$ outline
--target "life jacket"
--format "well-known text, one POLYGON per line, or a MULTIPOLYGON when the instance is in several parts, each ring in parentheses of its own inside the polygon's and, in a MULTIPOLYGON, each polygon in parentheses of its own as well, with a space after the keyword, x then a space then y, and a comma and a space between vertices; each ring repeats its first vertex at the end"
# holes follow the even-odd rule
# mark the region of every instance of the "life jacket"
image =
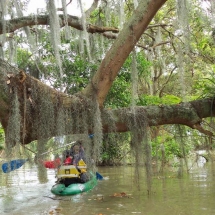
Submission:
POLYGON ((67 157, 64 161, 63 165, 71 165, 72 163, 72 159, 69 155, 69 157, 67 157))
POLYGON ((57 177, 58 179, 69 178, 80 178, 81 173, 86 173, 87 171, 87 166, 83 160, 81 159, 78 163, 77 165, 64 165, 60 166, 59 170, 58 168, 57 177))

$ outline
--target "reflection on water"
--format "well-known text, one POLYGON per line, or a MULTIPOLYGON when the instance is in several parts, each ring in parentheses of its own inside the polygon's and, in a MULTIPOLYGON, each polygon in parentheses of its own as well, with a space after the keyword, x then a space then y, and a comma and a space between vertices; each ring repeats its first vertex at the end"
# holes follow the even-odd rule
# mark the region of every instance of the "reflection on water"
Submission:
POLYGON ((50 190, 55 181, 55 171, 49 169, 42 174, 38 172, 37 166, 29 166, 26 164, 18 170, 5 174, 0 171, 0 215, 44 215, 48 214, 71 215, 96 215, 100 214, 105 215, 127 215, 132 214, 153 215, 157 214, 162 215, 211 215, 215 214, 215 169, 213 165, 209 164, 203 166, 197 169, 192 169, 189 175, 184 175, 183 178, 177 178, 177 173, 172 172, 164 175, 157 175, 153 177, 152 188, 152 195, 148 197, 146 185, 144 178, 144 169, 142 172, 142 181, 139 191, 135 183, 134 167, 107 167, 99 168, 99 173, 103 175, 108 180, 99 181, 98 185, 90 192, 72 196, 67 196, 63 197, 53 195, 50 190), (125 193, 125 196, 119 197, 121 193, 125 193))

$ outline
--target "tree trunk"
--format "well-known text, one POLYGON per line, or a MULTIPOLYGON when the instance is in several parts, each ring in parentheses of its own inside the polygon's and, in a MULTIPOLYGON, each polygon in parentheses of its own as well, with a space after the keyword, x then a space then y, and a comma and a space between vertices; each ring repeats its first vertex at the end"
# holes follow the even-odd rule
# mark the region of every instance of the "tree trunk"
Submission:
POLYGON ((111 48, 106 55, 101 64, 98 70, 94 76, 92 80, 86 88, 83 93, 88 97, 92 97, 92 92, 96 93, 98 102, 100 107, 102 107, 105 99, 110 89, 112 84, 125 61, 134 48, 139 39, 143 33, 146 29, 148 25, 158 11, 167 0, 148 0, 146 1, 140 1, 138 7, 134 12, 128 23, 124 25, 117 38, 111 48))

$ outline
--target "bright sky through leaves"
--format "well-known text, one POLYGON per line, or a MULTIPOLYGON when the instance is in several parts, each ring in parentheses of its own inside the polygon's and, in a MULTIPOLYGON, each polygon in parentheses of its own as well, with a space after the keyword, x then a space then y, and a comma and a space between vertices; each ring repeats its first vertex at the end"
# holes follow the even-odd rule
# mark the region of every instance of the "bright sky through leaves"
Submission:
MULTIPOLYGON (((40 11, 45 9, 46 7, 46 0, 30 0, 28 7, 27 14, 32 13, 36 14, 38 10, 40 11)), ((68 8, 68 14, 78 16, 80 15, 80 9, 77 2, 79 1, 77 0, 73 0, 72 3, 69 4, 67 8, 68 8)), ((94 0, 82 0, 82 1, 84 5, 84 9, 86 10, 92 5, 93 1, 94 0)), ((56 5, 57 7, 61 7, 61 1, 56 1, 56 5)), ((71 2, 69 1, 71 0, 67 0, 67 3, 71 2)))

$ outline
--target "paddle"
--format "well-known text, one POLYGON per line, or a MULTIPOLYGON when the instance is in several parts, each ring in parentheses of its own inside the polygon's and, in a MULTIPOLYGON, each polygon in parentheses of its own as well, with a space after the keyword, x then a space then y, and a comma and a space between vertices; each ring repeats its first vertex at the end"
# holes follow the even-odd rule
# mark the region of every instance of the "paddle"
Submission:
POLYGON ((100 173, 96 172, 96 176, 97 180, 103 180, 103 177, 100 173))
POLYGON ((24 165, 27 160, 28 162, 28 159, 18 159, 16 160, 12 160, 6 163, 3 163, 2 165, 2 169, 4 173, 8 173, 15 170, 19 168, 23 165, 24 165))
MULTIPOLYGON (((13 160, 6 163, 3 163, 2 165, 2 169, 4 173, 8 173, 15 170, 19 168, 23 165, 24 165, 27 160, 28 162, 28 159, 16 159, 18 160, 13 160)), ((97 180, 103 180, 103 176, 100 173, 96 172, 96 176, 97 180)), ((30 148, 24 147, 27 149, 35 154, 36 154, 36 153, 29 149, 30 148)), ((73 141, 72 143, 67 144, 65 145, 70 145, 74 143, 73 141)), ((43 155, 47 153, 49 152, 45 152, 44 154, 43 152, 43 155)))
MULTIPOLYGON (((27 161, 29 160, 27 159, 19 159, 15 160, 12 160, 6 163, 3 163, 2 165, 2 169, 4 173, 8 173, 17 169, 23 166, 26 162, 27 161)), ((100 173, 96 172, 96 176, 97 180, 103 180, 103 176, 100 173)))

